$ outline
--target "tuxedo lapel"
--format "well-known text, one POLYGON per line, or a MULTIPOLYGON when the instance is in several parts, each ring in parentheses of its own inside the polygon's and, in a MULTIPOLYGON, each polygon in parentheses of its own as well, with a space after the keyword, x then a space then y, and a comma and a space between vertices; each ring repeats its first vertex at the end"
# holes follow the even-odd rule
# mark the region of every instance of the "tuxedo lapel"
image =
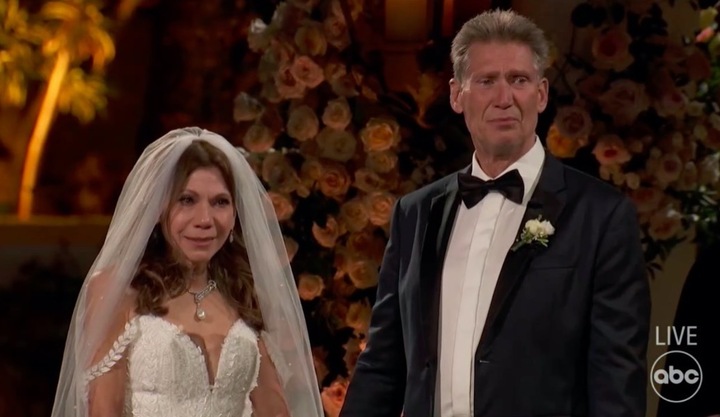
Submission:
MULTIPOLYGON (((520 247, 515 250, 511 249, 506 256, 494 291, 487 318, 476 354, 481 356, 477 359, 483 359, 489 352, 492 342, 499 331, 519 285, 531 260, 543 251, 544 247, 537 244, 528 244, 520 247)), ((565 204, 565 196, 564 168, 561 162, 554 158, 546 152, 545 161, 536 187, 530 199, 515 238, 520 236, 526 222, 541 216, 543 220, 547 220, 555 226, 565 204)), ((548 245, 552 245, 551 237, 548 245)))
POLYGON ((457 181, 453 178, 442 193, 434 197, 431 202, 427 225, 423 241, 420 283, 420 288, 422 319, 422 325, 427 343, 427 351, 430 358, 436 358, 438 347, 438 332, 440 316, 441 278, 447 248, 460 200, 458 193, 457 181))

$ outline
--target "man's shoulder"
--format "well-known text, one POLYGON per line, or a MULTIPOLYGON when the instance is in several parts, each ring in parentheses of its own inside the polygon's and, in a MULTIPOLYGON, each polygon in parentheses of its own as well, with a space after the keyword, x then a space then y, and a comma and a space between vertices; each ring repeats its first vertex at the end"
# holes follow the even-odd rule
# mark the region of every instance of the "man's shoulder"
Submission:
POLYGON ((435 197, 447 191, 448 187, 452 186, 457 177, 457 173, 461 171, 454 172, 438 179, 415 190, 401 197, 402 206, 406 208, 420 205, 430 201, 435 197))
POLYGON ((602 205, 609 204, 614 206, 624 199, 629 199, 620 189, 601 179, 567 165, 563 164, 565 175, 566 184, 569 190, 576 190, 583 198, 587 198, 602 205))

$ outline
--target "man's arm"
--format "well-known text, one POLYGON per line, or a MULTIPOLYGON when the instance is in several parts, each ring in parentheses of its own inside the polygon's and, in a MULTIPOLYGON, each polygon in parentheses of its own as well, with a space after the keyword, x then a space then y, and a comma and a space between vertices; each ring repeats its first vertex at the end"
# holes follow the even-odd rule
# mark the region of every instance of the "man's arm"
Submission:
POLYGON ((360 355, 346 395, 345 402, 339 417, 398 417, 402 411, 406 379, 406 365, 399 307, 398 292, 400 252, 400 200, 398 200, 393 211, 390 236, 384 255, 379 277, 376 301, 373 308, 366 348, 360 355))
POLYGON ((646 413, 647 366, 646 357, 649 329, 650 307, 649 287, 636 212, 629 199, 623 198, 615 207, 611 214, 598 248, 593 285, 588 361, 588 381, 589 417, 644 417, 646 413))

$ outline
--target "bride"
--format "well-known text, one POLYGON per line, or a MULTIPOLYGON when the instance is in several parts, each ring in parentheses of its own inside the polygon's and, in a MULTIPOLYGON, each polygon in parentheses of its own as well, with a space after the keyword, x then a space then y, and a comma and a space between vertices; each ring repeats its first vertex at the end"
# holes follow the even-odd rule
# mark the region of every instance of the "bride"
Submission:
POLYGON ((169 416, 312 417, 323 415, 307 334, 295 284, 275 214, 264 189, 240 152, 223 138, 205 130, 186 128, 170 132, 147 147, 128 177, 120 197, 104 245, 89 272, 78 299, 68 335, 52 417, 94 417, 117 416, 157 417, 169 416))

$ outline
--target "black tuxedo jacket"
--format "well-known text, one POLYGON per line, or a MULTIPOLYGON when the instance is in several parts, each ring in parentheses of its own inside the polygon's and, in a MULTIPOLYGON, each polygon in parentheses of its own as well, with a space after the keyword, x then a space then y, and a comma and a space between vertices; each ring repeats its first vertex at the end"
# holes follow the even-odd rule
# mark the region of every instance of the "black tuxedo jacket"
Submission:
MULTIPOLYGON (((548 247, 529 245, 507 252, 474 360, 474 415, 478 417, 580 416, 599 417, 644 417, 646 404, 646 351, 649 329, 650 299, 636 213, 631 202, 612 186, 570 168, 547 154, 537 187, 531 197, 522 224, 541 215, 555 226, 555 234, 550 237, 548 247)), ((438 326, 441 274, 448 242, 460 200, 456 173, 401 198, 394 209, 390 237, 383 260, 366 350, 359 357, 340 417, 398 417, 433 417, 438 359, 438 326)))

